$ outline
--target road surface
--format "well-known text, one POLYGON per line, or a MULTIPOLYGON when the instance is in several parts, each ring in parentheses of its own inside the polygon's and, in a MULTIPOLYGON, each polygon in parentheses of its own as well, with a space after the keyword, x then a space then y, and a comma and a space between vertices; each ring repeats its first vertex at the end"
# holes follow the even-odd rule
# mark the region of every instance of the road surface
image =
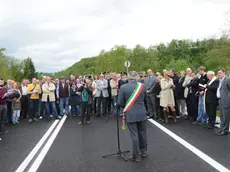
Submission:
MULTIPOLYGON (((129 162, 125 162, 118 157, 101 158, 103 155, 117 152, 116 131, 116 120, 112 119, 107 123, 105 123, 105 118, 92 118, 90 125, 78 125, 79 117, 63 117, 60 121, 56 120, 50 121, 41 120, 36 123, 28 124, 27 121, 23 121, 19 124, 14 126, 7 126, 8 133, 4 136, 0 142, 0 172, 24 172, 22 171, 36 172, 127 172, 214 172, 218 171, 225 172, 229 171, 230 167, 230 136, 219 137, 214 135, 212 131, 203 129, 200 126, 192 125, 189 121, 181 120, 176 124, 163 124, 149 119, 147 123, 148 141, 148 157, 139 163, 129 162)), ((131 146, 131 142, 128 130, 121 131, 121 146, 122 150, 130 150, 131 146)))

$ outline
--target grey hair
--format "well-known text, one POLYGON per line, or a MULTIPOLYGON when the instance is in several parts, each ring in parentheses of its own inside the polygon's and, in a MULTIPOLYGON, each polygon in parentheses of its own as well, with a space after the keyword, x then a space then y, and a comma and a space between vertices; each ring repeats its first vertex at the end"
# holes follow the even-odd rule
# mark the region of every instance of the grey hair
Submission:
POLYGON ((138 73, 135 71, 130 71, 128 74, 128 75, 127 79, 130 80, 137 80, 138 78, 138 73))
POLYGON ((211 75, 215 75, 215 72, 213 71, 208 71, 207 74, 207 76, 211 75))

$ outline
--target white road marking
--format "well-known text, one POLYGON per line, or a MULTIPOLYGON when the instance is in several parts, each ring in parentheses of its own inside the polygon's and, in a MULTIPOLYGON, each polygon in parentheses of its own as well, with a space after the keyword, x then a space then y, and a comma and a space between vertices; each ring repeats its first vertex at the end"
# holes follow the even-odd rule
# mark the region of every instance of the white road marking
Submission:
POLYGON ((63 125, 67 117, 65 114, 60 122, 57 127, 54 131, 44 147, 43 148, 42 150, 36 159, 33 164, 30 168, 28 172, 35 172, 37 171, 39 167, 49 150, 52 144, 57 136, 63 125))
POLYGON ((15 172, 23 172, 31 161, 38 151, 49 136, 50 134, 53 130, 57 124, 59 120, 55 120, 51 126, 44 135, 33 149, 26 158, 17 169, 15 172))
POLYGON ((149 121, 163 131, 177 141, 185 147, 191 151, 206 162, 217 170, 221 172, 230 172, 230 170, 225 167, 207 155, 206 154, 202 152, 198 149, 190 144, 186 141, 181 138, 166 128, 157 122, 152 119, 148 119, 149 121))

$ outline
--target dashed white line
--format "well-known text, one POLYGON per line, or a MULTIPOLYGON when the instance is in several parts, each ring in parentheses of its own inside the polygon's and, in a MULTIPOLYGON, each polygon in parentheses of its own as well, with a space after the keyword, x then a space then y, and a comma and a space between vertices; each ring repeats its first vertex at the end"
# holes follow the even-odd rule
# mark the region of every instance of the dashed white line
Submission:
POLYGON ((203 160, 213 167, 217 170, 221 172, 230 172, 230 170, 225 167, 210 157, 204 153, 200 151, 200 150, 193 146, 189 143, 172 132, 157 122, 152 119, 148 119, 150 122, 163 131, 177 141, 185 147, 195 154, 203 160))
POLYGON ((59 120, 55 120, 53 123, 44 135, 33 149, 26 158, 17 169, 15 172, 23 172, 34 157, 41 147, 46 140, 49 136, 50 134, 53 130, 57 124, 59 120))

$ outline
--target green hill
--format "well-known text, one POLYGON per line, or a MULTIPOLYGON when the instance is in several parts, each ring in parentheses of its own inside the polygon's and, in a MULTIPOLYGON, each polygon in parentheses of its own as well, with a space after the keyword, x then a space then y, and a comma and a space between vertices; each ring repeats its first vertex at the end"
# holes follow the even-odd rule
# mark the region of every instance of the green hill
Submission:
POLYGON ((161 43, 161 44, 155 46, 151 46, 147 48, 137 45, 134 48, 130 49, 125 46, 116 46, 108 51, 102 50, 99 55, 94 57, 88 58, 84 58, 70 67, 65 70, 55 73, 55 77, 64 76, 68 76, 71 74, 75 75, 96 74, 105 71, 117 72, 126 71, 123 63, 127 60, 131 61, 131 66, 129 70, 144 71, 150 68, 155 71, 161 71, 164 69, 168 69, 173 68, 177 71, 185 70, 187 67, 191 67, 196 70, 199 66, 204 65, 210 70, 216 70, 220 67, 223 67, 230 71, 230 40, 226 35, 218 39, 213 38, 201 40, 194 41, 188 40, 172 40, 170 43, 166 44, 161 43))

